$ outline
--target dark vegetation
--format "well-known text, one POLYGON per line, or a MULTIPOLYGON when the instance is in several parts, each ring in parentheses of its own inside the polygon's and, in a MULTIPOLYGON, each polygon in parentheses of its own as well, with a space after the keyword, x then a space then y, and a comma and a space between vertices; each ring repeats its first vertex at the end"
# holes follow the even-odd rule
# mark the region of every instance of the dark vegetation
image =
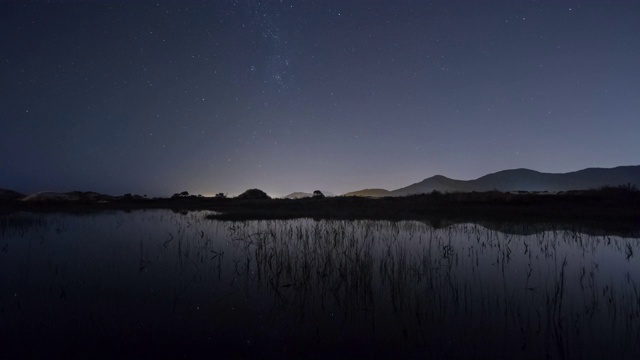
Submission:
POLYGON ((7 201, 18 200, 23 198, 27 196, 26 195, 12 190, 2 189, 0 189, 0 201, 4 201, 3 200, 7 201))
POLYGON ((266 200, 271 199, 265 192, 259 189, 249 189, 237 197, 238 199, 247 200, 266 200))
POLYGON ((445 193, 435 192, 428 194, 400 197, 371 198, 353 197, 313 198, 291 200, 285 199, 276 199, 268 201, 232 202, 213 209, 221 213, 208 216, 217 219, 230 220, 283 219, 301 218, 354 220, 359 219, 388 220, 425 220, 436 226, 442 224, 467 222, 486 223, 518 223, 539 224, 560 223, 617 233, 635 233, 640 230, 640 191, 633 186, 609 187, 596 190, 566 192, 557 194, 541 193, 510 193, 496 192, 445 193))
POLYGON ((146 198, 138 196, 113 197, 111 201, 94 201, 90 200, 29 202, 14 200, 0 202, 0 213, 20 211, 49 212, 90 212, 108 210, 158 209, 163 208, 181 212, 195 210, 210 210, 218 213, 208 217, 224 220, 282 219, 305 218, 324 219, 427 220, 433 224, 467 222, 508 222, 585 224, 604 229, 617 229, 623 231, 637 231, 640 227, 640 191, 634 185, 607 187, 596 190, 572 191, 554 194, 521 192, 515 193, 496 192, 441 193, 435 191, 429 194, 400 197, 369 198, 359 197, 329 197, 317 196, 300 199, 272 199, 263 191, 256 189, 248 190, 236 198, 227 198, 219 194, 214 197, 203 197, 179 193, 170 198, 146 198))

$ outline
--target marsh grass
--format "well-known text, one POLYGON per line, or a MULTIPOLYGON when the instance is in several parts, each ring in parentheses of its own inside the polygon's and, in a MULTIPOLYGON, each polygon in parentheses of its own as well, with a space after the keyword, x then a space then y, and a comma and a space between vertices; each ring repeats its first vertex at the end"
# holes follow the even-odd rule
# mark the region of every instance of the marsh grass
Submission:
POLYGON ((626 272, 624 281, 607 277, 600 268, 601 252, 628 262, 638 262, 628 255, 638 251, 637 239, 615 239, 584 235, 576 232, 558 231, 543 232, 527 237, 507 235, 470 224, 435 229, 418 222, 352 221, 321 221, 303 220, 295 222, 276 221, 237 222, 229 226, 230 235, 245 253, 246 266, 241 273, 270 291, 280 308, 295 310, 300 320, 331 315, 342 322, 367 326, 373 336, 383 328, 386 336, 408 342, 420 348, 438 349, 443 354, 455 354, 457 350, 441 346, 446 343, 459 342, 457 346, 481 349, 497 348, 504 350, 503 356, 544 349, 544 356, 568 358, 602 354, 606 351, 627 355, 638 353, 640 302, 637 272, 626 272), (387 333, 395 327, 397 334, 387 333))
POLYGON ((18 213, 12 213, 10 214, 0 215, 0 236, 4 237, 16 232, 23 235, 30 229, 37 227, 42 227, 46 226, 46 221, 45 216, 34 216, 30 214, 18 213))

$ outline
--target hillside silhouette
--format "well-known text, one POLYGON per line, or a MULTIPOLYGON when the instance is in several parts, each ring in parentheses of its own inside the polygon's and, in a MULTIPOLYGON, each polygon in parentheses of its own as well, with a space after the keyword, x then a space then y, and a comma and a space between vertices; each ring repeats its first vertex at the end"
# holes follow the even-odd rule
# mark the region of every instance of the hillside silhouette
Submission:
POLYGON ((17 200, 25 198, 27 195, 11 190, 5 189, 0 189, 0 200, 6 200, 4 201, 11 200, 17 200))
POLYGON ((343 194, 343 196, 352 196, 373 197, 380 197, 391 196, 391 192, 389 190, 377 188, 373 188, 375 189, 366 189, 350 192, 343 194))
POLYGON ((578 171, 566 173, 545 173, 527 169, 518 169, 506 170, 486 175, 474 180, 458 180, 439 175, 434 176, 417 183, 392 191, 390 196, 403 196, 427 193, 434 191, 445 192, 478 192, 491 191, 512 192, 517 191, 540 192, 555 192, 577 190, 595 189, 607 186, 616 186, 627 185, 640 186, 640 166, 621 166, 613 168, 589 168, 578 171))
MULTIPOLYGON (((287 199, 297 199, 308 198, 313 197, 313 192, 294 192, 287 195, 282 197, 282 198, 287 199)), ((320 190, 324 196, 331 197, 335 196, 335 194, 331 192, 323 190, 320 190)))

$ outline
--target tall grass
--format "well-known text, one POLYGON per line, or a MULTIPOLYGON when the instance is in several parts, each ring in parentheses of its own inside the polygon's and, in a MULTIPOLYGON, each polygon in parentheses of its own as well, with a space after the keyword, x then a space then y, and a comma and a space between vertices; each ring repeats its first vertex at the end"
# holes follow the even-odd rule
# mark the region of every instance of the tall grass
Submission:
POLYGON ((611 351, 617 354, 637 354, 639 350, 640 322, 639 271, 628 271, 624 280, 612 278, 611 267, 616 265, 609 257, 638 264, 632 255, 638 248, 637 240, 592 236, 566 231, 548 231, 525 237, 505 234, 468 224, 436 229, 418 222, 356 221, 265 221, 232 223, 228 228, 229 235, 248 260, 240 275, 250 277, 256 284, 269 290, 282 309, 296 310, 300 320, 325 316, 327 311, 344 323, 369 324, 370 330, 389 326, 390 319, 398 331, 397 336, 425 348, 438 348, 446 353, 459 350, 441 348, 443 340, 452 341, 461 347, 499 347, 505 356, 523 351, 543 352, 545 356, 568 358, 584 356, 591 351, 611 351), (607 269, 601 270, 600 261, 606 261, 607 269))

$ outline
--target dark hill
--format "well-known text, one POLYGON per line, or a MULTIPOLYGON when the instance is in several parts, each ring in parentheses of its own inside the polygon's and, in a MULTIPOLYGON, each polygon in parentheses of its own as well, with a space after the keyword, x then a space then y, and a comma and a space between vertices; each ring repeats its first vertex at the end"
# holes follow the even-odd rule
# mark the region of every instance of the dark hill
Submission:
POLYGON ((436 175, 422 181, 400 189, 395 190, 391 192, 392 196, 403 196, 424 193, 429 193, 433 191, 448 192, 466 192, 475 190, 471 184, 467 181, 451 179, 441 175, 436 175))
POLYGON ((18 200, 22 199, 26 197, 26 195, 12 190, 4 189, 0 189, 0 201, 9 201, 18 200))
POLYGON ((357 191, 349 192, 342 195, 344 196, 349 196, 370 197, 381 197, 392 196, 391 192, 389 190, 376 188, 374 189, 366 189, 357 191))
POLYGON ((640 166, 623 166, 614 168, 591 168, 569 173, 544 173, 527 169, 517 169, 501 171, 483 176, 477 179, 468 181, 451 179, 440 175, 428 178, 418 183, 393 191, 392 196, 403 196, 424 193, 429 193, 433 191, 450 192, 490 191, 494 190, 506 192, 513 191, 545 191, 554 192, 576 190, 594 189, 606 186, 612 186, 627 185, 640 186, 640 166))

